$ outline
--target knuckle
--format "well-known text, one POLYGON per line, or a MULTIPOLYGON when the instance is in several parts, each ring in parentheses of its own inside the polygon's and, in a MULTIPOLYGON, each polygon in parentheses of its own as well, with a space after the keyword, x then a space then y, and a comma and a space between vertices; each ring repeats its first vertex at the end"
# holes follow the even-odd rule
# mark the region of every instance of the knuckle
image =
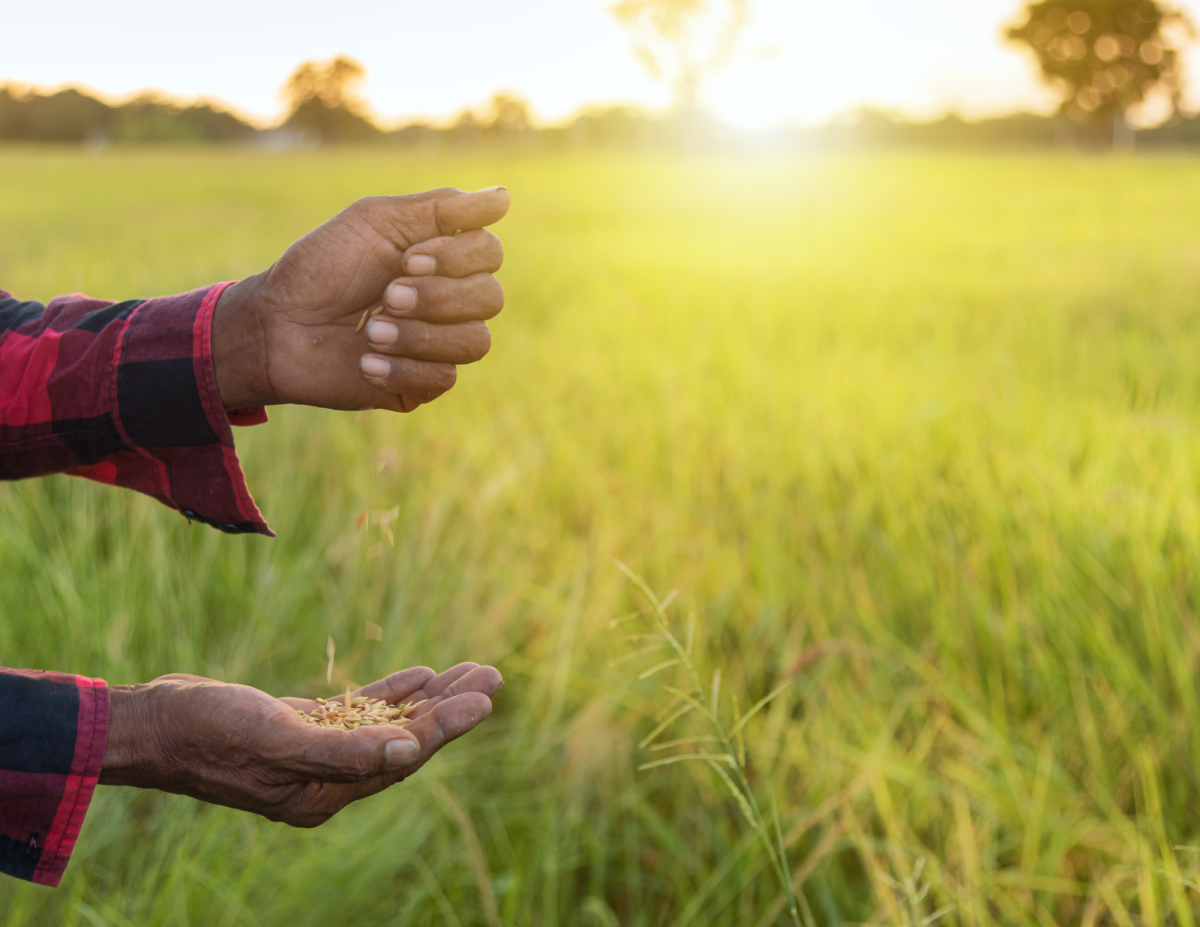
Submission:
POLYGON ((349 211, 357 215, 370 215, 375 212, 378 206, 379 197, 364 197, 357 200, 349 207, 349 211))
POLYGON ((438 749, 446 743, 450 739, 444 726, 441 712, 434 711, 430 713, 436 732, 434 740, 435 749, 438 749))
POLYGON ((477 331, 475 348, 476 360, 481 359, 489 353, 492 345, 492 334, 489 326, 485 323, 480 323, 480 327, 477 331))
POLYGON ((455 234, 456 229, 452 227, 453 224, 443 215, 442 204, 443 200, 433 200, 432 206, 433 218, 433 225, 441 235, 446 236, 455 234))
POLYGON ((433 346, 434 336, 434 329, 430 323, 422 321, 419 325, 415 326, 411 334, 412 348, 419 354, 425 354, 429 352, 433 346))
POLYGON ((408 357, 396 357, 391 360, 391 375, 387 382, 388 388, 402 393, 413 381, 417 363, 408 357))

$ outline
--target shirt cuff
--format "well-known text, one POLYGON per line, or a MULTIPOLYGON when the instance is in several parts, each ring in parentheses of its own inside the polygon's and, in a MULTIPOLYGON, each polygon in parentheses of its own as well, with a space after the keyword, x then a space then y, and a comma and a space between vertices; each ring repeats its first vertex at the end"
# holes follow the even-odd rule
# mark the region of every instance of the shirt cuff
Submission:
POLYGON ((0 698, 7 707, 0 726, 0 872, 51 887, 58 885, 73 851, 99 777, 107 745, 109 725, 109 699, 105 680, 52 672, 0 669, 0 698))
POLYGON ((256 425, 268 420, 263 408, 225 412, 217 388, 211 343, 212 323, 217 301, 229 283, 222 283, 181 295, 147 300, 131 314, 115 347, 113 394, 114 423, 123 442, 135 450, 72 472, 79 476, 135 488, 150 495, 189 518, 231 533, 255 533, 274 536, 251 497, 236 453, 230 424, 256 425))

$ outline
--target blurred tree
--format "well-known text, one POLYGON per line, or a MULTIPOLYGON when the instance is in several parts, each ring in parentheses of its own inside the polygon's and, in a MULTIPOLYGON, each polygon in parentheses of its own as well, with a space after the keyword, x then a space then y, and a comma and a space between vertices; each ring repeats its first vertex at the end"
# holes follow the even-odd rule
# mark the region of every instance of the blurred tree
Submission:
POLYGON ((0 87, 0 139, 69 142, 82 141, 91 134, 109 134, 117 116, 116 109, 73 88, 66 89, 50 95, 23 93, 15 86, 0 87))
POLYGON ((727 63, 749 18, 749 0, 619 0, 609 9, 629 35, 636 57, 651 76, 671 82, 680 110, 689 111, 697 109, 702 83, 727 63))
POLYGON ((136 142, 234 142, 250 140, 256 130, 233 115, 209 103, 198 102, 185 106, 154 94, 144 94, 118 106, 112 106, 72 88, 48 95, 25 92, 14 86, 0 86, 0 141, 27 140, 63 142, 100 141, 136 142))
POLYGON ((502 91, 494 94, 489 105, 492 127, 502 132, 520 132, 527 128, 532 123, 529 105, 525 100, 510 92, 502 91))
POLYGON ((1077 125, 1089 124, 1104 133, 1125 129, 1125 114, 1156 90, 1164 92, 1173 112, 1177 112, 1181 89, 1179 69, 1179 45, 1194 33, 1190 22, 1183 13, 1166 8, 1153 0, 1043 0, 1027 6, 1027 21, 1006 31, 1009 40, 1027 45, 1035 54, 1044 78, 1062 94, 1062 113, 1077 125))
POLYGON ((139 96, 119 107, 110 131, 113 141, 142 143, 151 142, 225 142, 246 141, 254 135, 254 130, 233 115, 207 103, 197 103, 184 107, 151 92, 139 96))
POLYGON ((343 107, 354 108, 362 102, 353 92, 365 77, 365 69, 357 62, 345 56, 340 56, 324 64, 317 62, 305 62, 291 74, 282 92, 292 111, 313 98, 318 98, 329 107, 343 107))
POLYGON ((483 133, 483 123, 471 109, 465 109, 460 114, 452 126, 444 132, 446 140, 450 145, 462 148, 474 149, 480 146, 483 133))
POLYGON ((381 134, 380 130, 361 112, 365 104, 355 91, 365 76, 365 70, 360 64, 344 55, 326 62, 305 62, 291 74, 281 92, 290 112, 283 128, 315 133, 325 143, 376 140, 381 134))

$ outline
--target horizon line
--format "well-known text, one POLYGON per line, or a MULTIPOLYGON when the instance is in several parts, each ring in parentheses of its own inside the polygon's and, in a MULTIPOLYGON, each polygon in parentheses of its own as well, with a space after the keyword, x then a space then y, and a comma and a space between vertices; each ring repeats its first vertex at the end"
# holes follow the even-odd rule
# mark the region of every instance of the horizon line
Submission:
MULTIPOLYGON (((81 81, 70 81, 52 85, 32 83, 4 76, 0 81, 0 89, 20 97, 37 96, 46 97, 73 90, 115 108, 145 100, 182 108, 205 106, 231 115, 258 131, 265 132, 281 128, 287 119, 286 114, 266 118, 255 115, 216 96, 202 95, 188 97, 154 87, 141 88, 125 95, 112 94, 81 81)), ((956 118, 970 125, 1022 115, 1052 118, 1057 110, 1040 111, 1035 107, 1011 109, 970 117, 951 105, 942 109, 933 116, 908 112, 900 108, 862 101, 819 122, 807 123, 795 119, 783 120, 768 128, 749 129, 735 126, 705 107, 700 107, 703 113, 732 131, 749 134, 760 134, 783 130, 812 129, 835 125, 846 118, 870 112, 897 118, 913 125, 931 125, 949 118, 956 118)), ((371 107, 369 98, 365 98, 353 109, 385 133, 416 125, 424 125, 441 130, 453 127, 456 120, 468 112, 478 117, 491 99, 481 105, 465 104, 452 115, 439 117, 426 114, 413 114, 392 118, 383 117, 371 107)), ((654 109, 638 102, 615 100, 582 103, 562 120, 550 121, 531 119, 530 128, 545 129, 565 127, 586 116, 616 109, 628 109, 652 119, 661 119, 670 115, 671 108, 654 109)), ((534 109, 522 95, 506 88, 496 88, 491 95, 508 93, 528 104, 531 117, 537 117, 534 109)), ((1197 113, 1181 111, 1186 118, 1193 118, 1197 113)))

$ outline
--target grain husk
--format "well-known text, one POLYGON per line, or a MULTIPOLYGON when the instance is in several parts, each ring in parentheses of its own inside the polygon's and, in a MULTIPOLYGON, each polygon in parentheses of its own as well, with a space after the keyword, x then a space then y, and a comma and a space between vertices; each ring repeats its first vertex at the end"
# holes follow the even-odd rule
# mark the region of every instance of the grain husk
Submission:
POLYGON ((352 697, 348 693, 333 700, 315 699, 316 706, 310 713, 297 708, 296 713, 305 723, 345 730, 353 730, 361 726, 387 726, 402 727, 412 722, 411 713, 425 701, 392 704, 383 699, 373 699, 361 696, 352 697))

